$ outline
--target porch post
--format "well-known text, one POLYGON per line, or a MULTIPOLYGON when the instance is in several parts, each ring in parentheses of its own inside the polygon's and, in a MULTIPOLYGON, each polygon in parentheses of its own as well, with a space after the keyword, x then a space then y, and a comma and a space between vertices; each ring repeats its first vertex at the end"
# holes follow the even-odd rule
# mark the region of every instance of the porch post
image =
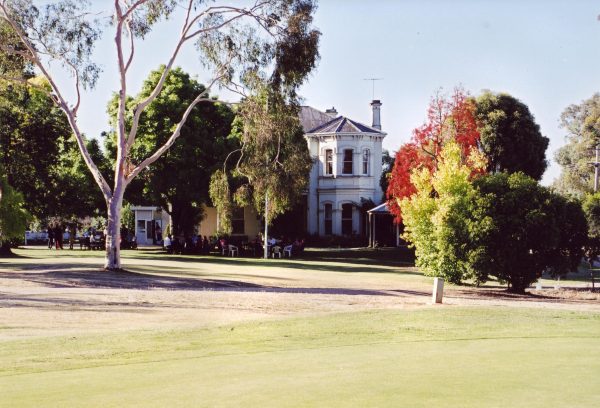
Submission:
POLYGON ((367 213, 368 215, 368 223, 367 221, 368 227, 368 247, 372 247, 372 234, 371 227, 372 229, 371 221, 372 215, 371 213, 367 213))
POLYGON ((373 219, 373 247, 377 246, 376 245, 376 214, 374 214, 373 219))

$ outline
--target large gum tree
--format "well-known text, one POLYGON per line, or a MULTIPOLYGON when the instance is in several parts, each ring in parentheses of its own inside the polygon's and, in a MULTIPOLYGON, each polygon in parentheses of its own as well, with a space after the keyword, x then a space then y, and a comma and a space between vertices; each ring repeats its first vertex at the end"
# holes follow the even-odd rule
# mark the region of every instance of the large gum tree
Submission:
MULTIPOLYGON (((38 72, 49 81, 52 99, 65 112, 81 153, 106 201, 108 218, 105 269, 120 270, 120 216, 125 190, 132 180, 155 161, 173 145, 192 110, 198 103, 214 101, 208 95, 217 86, 243 94, 248 84, 247 78, 260 79, 286 97, 295 98, 295 91, 313 69, 318 58, 319 33, 311 24, 316 7, 315 0, 254 0, 249 2, 192 0, 113 0, 100 8, 88 1, 60 0, 37 7, 32 0, 0 0, 0 20, 4 20, 22 43, 22 47, 7 47, 0 44, 0 52, 16 54, 30 61, 38 72), (90 155, 83 132, 78 121, 78 113, 85 90, 95 86, 99 79, 100 69, 92 58, 94 45, 103 39, 102 29, 110 30, 115 52, 114 60, 119 79, 116 153, 113 184, 109 184, 90 155), (163 90, 166 79, 183 49, 189 46, 196 48, 208 78, 202 81, 208 85, 187 107, 166 142, 142 160, 133 160, 129 152, 135 142, 141 115, 163 90), (128 110, 130 70, 136 55, 136 48, 156 26, 167 19, 180 19, 180 30, 172 33, 173 47, 166 52, 164 69, 155 87, 147 97, 128 110), (68 88, 58 83, 57 71, 61 69, 67 71, 73 79, 68 88)), ((9 80, 23 80, 4 76, 9 80)))

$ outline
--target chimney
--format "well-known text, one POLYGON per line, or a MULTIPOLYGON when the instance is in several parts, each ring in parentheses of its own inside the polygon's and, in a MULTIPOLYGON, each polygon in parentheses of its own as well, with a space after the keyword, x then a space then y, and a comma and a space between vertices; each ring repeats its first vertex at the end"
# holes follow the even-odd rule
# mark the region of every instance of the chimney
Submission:
POLYGON ((380 108, 383 104, 378 100, 373 100, 371 103, 373 116, 372 121, 372 127, 376 129, 381 130, 380 108))
POLYGON ((332 117, 333 118, 337 117, 338 113, 335 108, 336 107, 331 107, 333 108, 327 109, 325 113, 332 117))

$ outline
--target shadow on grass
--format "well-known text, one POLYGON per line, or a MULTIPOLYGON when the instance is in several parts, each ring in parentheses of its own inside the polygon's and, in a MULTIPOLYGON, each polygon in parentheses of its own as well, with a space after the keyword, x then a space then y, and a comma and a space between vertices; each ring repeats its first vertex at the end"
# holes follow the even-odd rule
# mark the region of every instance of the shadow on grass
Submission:
MULTIPOLYGON (((260 285, 242 281, 192 278, 152 275, 130 272, 67 271, 49 271, 36 273, 26 272, 0 272, 0 279, 11 279, 24 281, 51 288, 60 289, 69 288, 139 290, 170 290, 203 291, 252 292, 359 296, 429 296, 429 293, 411 290, 379 290, 336 288, 327 287, 323 288, 296 287, 290 288, 260 285)), ((12 307, 36 307, 41 304, 67 304, 73 306, 87 307, 102 306, 140 306, 140 302, 104 302, 100 301, 76 299, 69 297, 62 298, 43 294, 26 294, 0 293, 2 302, 12 307)), ((146 304, 142 302, 141 306, 153 307, 153 304, 146 304)))
POLYGON ((397 271, 389 268, 414 267, 414 257, 411 261, 411 251, 393 248, 376 250, 367 249, 351 250, 308 250, 301 257, 290 259, 269 259, 241 257, 237 258, 232 258, 216 255, 203 256, 197 255, 170 255, 160 251, 136 252, 127 253, 127 259, 171 261, 206 264, 241 266, 251 266, 269 268, 286 268, 293 269, 351 273, 386 273, 406 275, 423 275, 419 272, 406 270, 397 271))

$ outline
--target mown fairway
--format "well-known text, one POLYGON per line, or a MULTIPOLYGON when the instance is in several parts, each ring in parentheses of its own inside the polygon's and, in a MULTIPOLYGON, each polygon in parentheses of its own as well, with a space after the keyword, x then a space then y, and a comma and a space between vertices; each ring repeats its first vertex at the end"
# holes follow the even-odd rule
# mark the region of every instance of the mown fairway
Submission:
POLYGON ((455 305, 431 306, 427 295, 419 295, 430 283, 412 269, 393 262, 375 265, 359 259, 343 261, 288 261, 265 264, 260 261, 205 259, 165 259, 159 254, 139 253, 128 258, 132 271, 153 267, 152 259, 170 278, 153 279, 153 290, 138 275, 124 276, 121 288, 111 280, 94 279, 88 272, 98 261, 92 253, 73 257, 65 252, 51 259, 41 250, 20 251, 21 258, 0 261, 0 406, 287 406, 600 407, 600 314, 593 304, 584 311, 554 309, 562 305, 531 303, 536 307, 509 307, 490 300, 489 305, 459 306, 459 298, 453 298, 455 305), (189 280, 243 282, 248 286, 201 290, 189 280), (356 289, 363 280, 364 290, 356 289))
POLYGON ((334 315, 325 317, 290 319, 264 323, 256 322, 199 330, 147 331, 89 336, 40 338, 31 340, 4 342, 0 356, 2 399, 3 406, 388 406, 426 407, 431 405, 465 407, 592 407, 600 405, 600 351, 598 347, 600 315, 534 309, 440 308, 414 311, 383 311, 334 315))

